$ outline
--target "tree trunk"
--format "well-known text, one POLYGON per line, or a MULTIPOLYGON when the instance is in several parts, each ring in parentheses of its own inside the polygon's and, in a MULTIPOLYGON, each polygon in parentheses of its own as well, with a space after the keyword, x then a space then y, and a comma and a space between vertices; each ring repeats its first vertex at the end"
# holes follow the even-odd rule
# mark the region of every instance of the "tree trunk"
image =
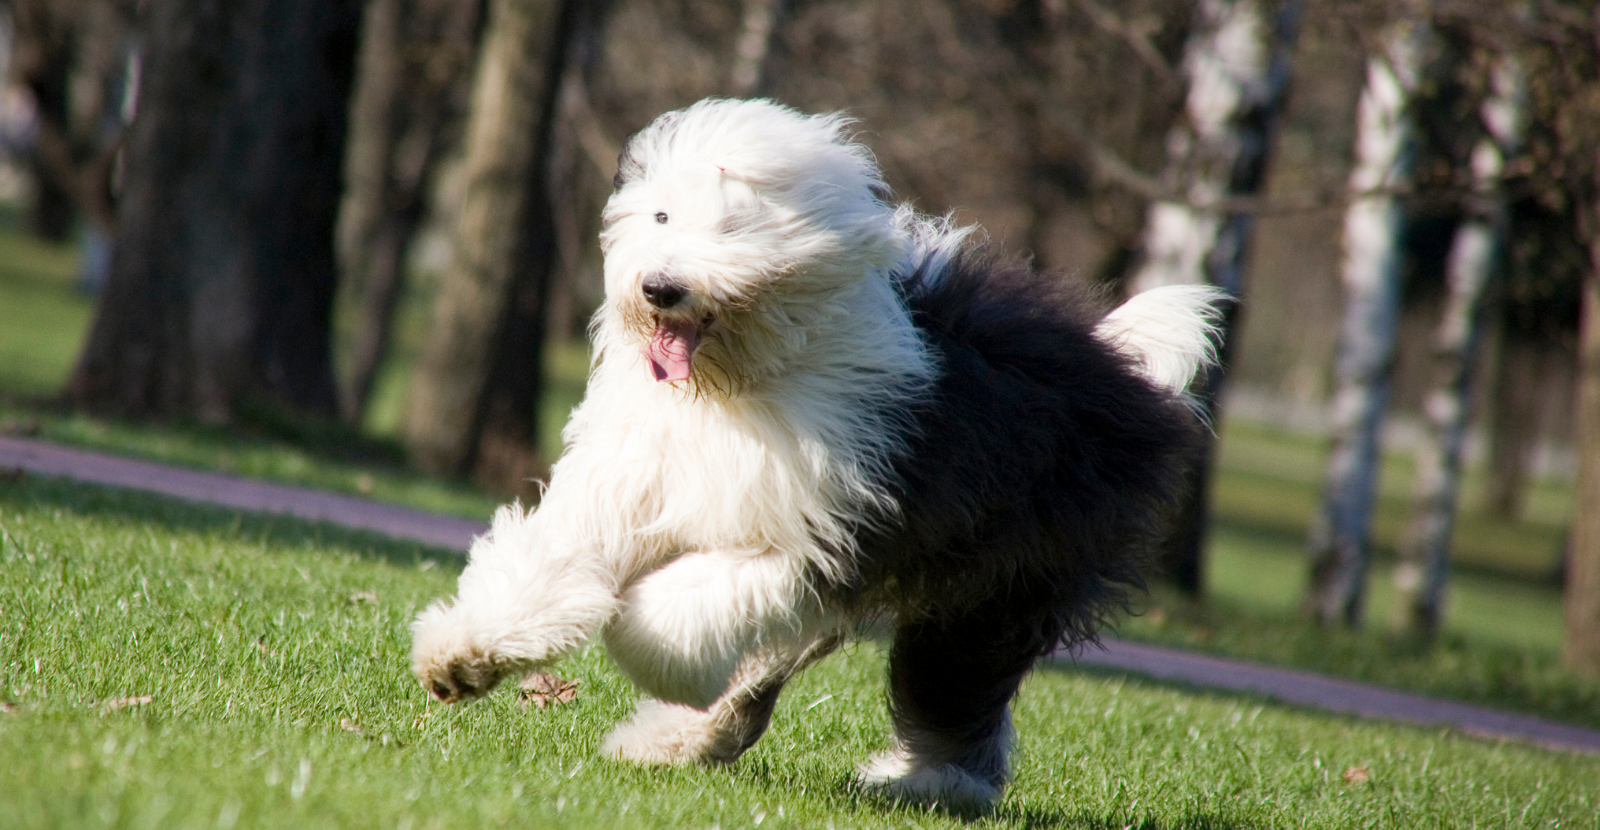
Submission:
MULTIPOLYGON (((1190 85, 1184 120, 1168 137, 1167 187, 1188 197, 1187 203, 1157 202, 1150 206, 1144 233, 1143 262, 1130 282, 1133 293, 1168 284, 1211 282, 1237 299, 1243 297, 1246 259, 1255 216, 1240 212, 1226 213, 1214 206, 1221 198, 1259 194, 1263 186, 1275 126, 1288 91, 1292 56, 1303 5, 1299 0, 1283 0, 1269 26, 1258 0, 1204 0, 1199 6, 1196 28, 1186 48, 1185 71, 1190 85)), ((1163 568, 1179 589, 1194 597, 1203 592, 1203 548, 1206 536, 1214 447, 1209 441, 1192 464, 1188 488, 1173 533, 1162 552, 1163 568)), ((1225 367, 1203 375, 1194 390, 1207 418, 1214 420, 1225 367)), ((1238 303, 1226 309, 1219 346, 1223 367, 1229 363, 1238 303)))
POLYGON ((70 112, 70 78, 73 62, 72 36, 79 10, 76 3, 53 4, 44 0, 23 0, 10 4, 14 39, 11 74, 31 94, 41 130, 28 162, 34 187, 29 213, 30 231, 44 240, 63 241, 69 237, 76 216, 75 181, 70 172, 72 155, 64 143, 70 112))
POLYGON ((1370 525, 1379 461, 1379 440, 1395 346, 1399 307, 1405 210, 1397 194, 1410 183, 1415 153, 1413 100, 1417 92, 1429 33, 1428 10, 1417 8, 1384 30, 1379 52, 1368 59, 1366 81, 1358 106, 1356 161, 1350 180, 1351 199, 1345 216, 1343 278, 1346 296, 1336 361, 1333 409, 1333 443, 1326 474, 1322 505, 1309 534, 1310 581, 1303 601, 1306 614, 1321 624, 1358 625, 1362 617, 1366 574, 1369 562, 1370 525))
POLYGON ((1496 271, 1503 270, 1508 216, 1502 181, 1507 162, 1521 148, 1527 92, 1522 68, 1515 55, 1503 55, 1492 72, 1491 91, 1479 111, 1485 132, 1471 153, 1473 189, 1463 221, 1455 233, 1447 264, 1448 294, 1436 337, 1434 357, 1440 384, 1429 396, 1426 406, 1429 427, 1417 455, 1417 482, 1411 520, 1394 577, 1397 590, 1393 628, 1431 643, 1441 626, 1448 573, 1450 546, 1460 488, 1462 456, 1471 406, 1471 383, 1483 330, 1487 291, 1496 271))
POLYGON ((1562 655, 1564 666, 1577 673, 1600 677, 1600 510, 1595 507, 1600 504, 1600 153, 1596 154, 1588 215, 1590 266, 1584 282, 1580 323, 1575 424, 1579 470, 1570 537, 1564 599, 1566 632, 1562 655))
POLYGON ((1483 505, 1485 512, 1505 521, 1517 520, 1523 515, 1530 457, 1544 414, 1545 401, 1538 391, 1543 388, 1547 361, 1542 354, 1547 347, 1519 337, 1509 327, 1502 325, 1490 404, 1490 448, 1483 505))
POLYGON ((464 476, 480 468, 501 489, 537 471, 535 416, 541 373, 544 299, 549 280, 552 235, 546 164, 551 142, 554 109, 569 45, 584 9, 578 0, 493 0, 477 72, 466 137, 466 190, 455 231, 454 254, 435 306, 430 336, 413 380, 402 429, 415 464, 430 472, 464 476))
POLYGON ((776 48, 784 19, 789 13, 792 0, 743 0, 743 13, 741 31, 735 47, 735 58, 731 73, 731 94, 735 97, 763 97, 771 95, 775 76, 775 64, 778 57, 776 48))
POLYGON ((347 143, 345 189, 338 225, 338 250, 342 285, 357 315, 348 376, 340 405, 347 423, 361 422, 376 378, 389 351, 393 318, 403 286, 409 245, 426 212, 426 187, 441 153, 451 144, 448 128, 458 114, 458 102, 465 97, 482 18, 482 0, 463 4, 452 0, 369 0, 364 16, 357 85, 351 107, 350 137, 347 143))
POLYGON ((334 281, 332 237, 359 4, 358 0, 157 0, 147 11, 139 111, 129 133, 112 271, 67 392, 77 406, 129 416, 191 417, 219 423, 236 419, 241 408, 259 405, 330 417, 336 408, 329 354, 329 321, 334 281))
POLYGON ((611 8, 610 0, 592 0, 583 30, 574 34, 568 66, 563 75, 559 102, 558 129, 552 151, 550 182, 553 193, 564 194, 552 203, 558 263, 552 275, 546 309, 548 343, 571 342, 576 332, 584 331, 595 287, 585 270, 589 246, 585 243, 598 232, 600 210, 611 189, 595 185, 609 182, 621 147, 606 134, 589 95, 603 54, 605 30, 601 24, 611 8))

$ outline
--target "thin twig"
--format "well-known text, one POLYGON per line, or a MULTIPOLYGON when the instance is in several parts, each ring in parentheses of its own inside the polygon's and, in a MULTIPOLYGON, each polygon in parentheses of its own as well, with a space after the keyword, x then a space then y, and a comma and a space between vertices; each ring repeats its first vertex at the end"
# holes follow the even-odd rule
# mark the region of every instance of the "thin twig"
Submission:
POLYGON ((1113 12, 1101 6, 1093 0, 1075 0, 1075 4, 1096 28, 1120 38, 1152 71, 1169 93, 1182 87, 1181 81, 1176 71, 1150 40, 1144 27, 1137 27, 1123 20, 1113 12))

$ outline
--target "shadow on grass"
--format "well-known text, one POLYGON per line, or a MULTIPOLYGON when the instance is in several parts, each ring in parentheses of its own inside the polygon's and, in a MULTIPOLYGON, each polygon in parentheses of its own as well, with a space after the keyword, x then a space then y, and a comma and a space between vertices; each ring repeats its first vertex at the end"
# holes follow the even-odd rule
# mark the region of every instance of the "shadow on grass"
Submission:
POLYGON ((319 460, 403 473, 411 472, 405 465, 405 450, 396 440, 373 436, 341 422, 303 418, 269 405, 247 401, 241 404, 237 424, 221 425, 182 420, 125 420, 107 415, 86 413, 67 404, 58 397, 19 395, 0 390, 0 408, 8 408, 33 417, 33 421, 84 419, 127 433, 176 438, 199 449, 228 449, 253 448, 269 450, 287 446, 319 460))
POLYGON ((51 508, 75 514, 143 524, 156 524, 174 531, 260 541, 276 545, 305 548, 335 547, 366 559, 412 567, 429 560, 448 572, 461 570, 465 560, 459 553, 410 541, 394 539, 375 532, 349 528, 325 522, 313 522, 285 515, 251 513, 221 506, 194 503, 138 491, 100 486, 56 478, 26 477, 20 480, 0 479, 0 506, 51 508))
POLYGON ((993 814, 994 819, 1026 828, 1066 828, 1088 830, 1208 830, 1256 830, 1274 825, 1212 813, 1196 813, 1168 821, 1149 817, 1130 819, 1125 817, 1095 815, 1087 812, 1069 813, 1051 810, 1009 810, 1002 808, 993 814))
POLYGON ((831 799, 841 811, 855 810, 886 815, 904 815, 908 825, 915 825, 918 817, 935 815, 982 826, 1013 826, 1025 828, 1062 828, 1066 830, 1175 830, 1256 830, 1274 825, 1245 818, 1215 813, 1195 813, 1171 820, 1121 815, 1103 815, 1083 810, 1073 811, 1046 807, 1009 805, 1005 803, 991 811, 965 812, 921 805, 899 803, 879 795, 863 791, 849 778, 837 781, 830 792, 831 799))

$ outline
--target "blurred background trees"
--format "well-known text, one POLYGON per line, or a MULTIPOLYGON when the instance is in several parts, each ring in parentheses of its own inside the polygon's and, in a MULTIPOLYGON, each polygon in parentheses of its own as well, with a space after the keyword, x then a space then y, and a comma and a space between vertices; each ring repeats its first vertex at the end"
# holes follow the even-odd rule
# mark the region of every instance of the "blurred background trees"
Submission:
MULTIPOLYGON (((78 238, 99 309, 65 396, 76 407, 121 415, 246 425, 287 415, 399 440, 415 466, 533 498, 562 413, 542 404, 551 365, 581 364, 584 322, 600 300, 597 222, 622 141, 660 113, 709 95, 768 95, 804 109, 851 111, 901 199, 981 225, 1005 251, 1117 296, 1168 282, 1212 281, 1243 300, 1230 314, 1223 373, 1205 379, 1200 396, 1215 422, 1236 416, 1327 434, 1333 446, 1306 558, 1305 613, 1326 625, 1357 625, 1367 596, 1380 445, 1400 443, 1417 451, 1416 507, 1401 550, 1394 627, 1428 642, 1443 613, 1463 464, 1482 458, 1488 507, 1506 518, 1525 510, 1531 477, 1591 469, 1598 415, 1574 405, 1595 369, 1582 288, 1596 271, 1596 11, 1577 0, 1199 0, 1177 3, 1148 0, 330 0, 4 0, 9 88, 0 110, 0 140, 21 163, 31 226, 41 235, 78 238)), ((1203 597, 1210 461, 1202 458, 1164 565, 1184 592, 1203 597)), ((1600 630, 1600 530, 1580 507, 1571 534, 1571 630, 1600 630)), ((1600 634, 1572 635, 1577 654, 1600 654, 1600 634)))
POLYGON ((128 416, 163 416, 227 423, 248 407, 277 408, 324 418, 337 412, 329 333, 336 275, 332 244, 360 3, 355 0, 265 0, 201 2, 156 0, 142 10, 137 112, 125 138, 111 266, 96 317, 66 392, 76 406, 128 416))

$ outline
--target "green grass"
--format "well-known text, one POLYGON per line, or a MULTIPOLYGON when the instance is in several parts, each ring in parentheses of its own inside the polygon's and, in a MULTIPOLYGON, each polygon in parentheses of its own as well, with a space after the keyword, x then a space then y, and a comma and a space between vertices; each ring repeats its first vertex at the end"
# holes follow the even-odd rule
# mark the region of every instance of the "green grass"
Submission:
POLYGON ((58 391, 70 371, 92 311, 93 299, 79 292, 72 283, 77 260, 72 246, 44 242, 7 229, 16 221, 9 211, 0 208, 0 393, 28 396, 48 395, 58 391))
MULTIPOLYGON (((420 606, 452 589, 458 560, 425 549, 335 528, 187 505, 143 495, 46 481, 0 483, 0 702, 0 827, 756 827, 956 827, 960 820, 862 797, 846 785, 853 765, 885 741, 880 649, 862 644, 810 671, 785 693, 770 735, 732 769, 641 770, 595 757, 599 736, 631 707, 633 694, 594 649, 559 667, 581 683, 578 701, 547 710, 521 710, 509 689, 458 710, 429 702, 407 674, 408 621, 420 606), (118 707, 116 701, 147 694, 149 703, 118 707)), ((1255 698, 1158 685, 1058 667, 1037 672, 1023 689, 1016 715, 1021 738, 1014 785, 986 827, 1596 827, 1600 759, 1472 739, 1444 731, 1364 722, 1283 707, 1255 698), (1347 783, 1343 773, 1357 766, 1371 771, 1370 783, 1347 783)))

